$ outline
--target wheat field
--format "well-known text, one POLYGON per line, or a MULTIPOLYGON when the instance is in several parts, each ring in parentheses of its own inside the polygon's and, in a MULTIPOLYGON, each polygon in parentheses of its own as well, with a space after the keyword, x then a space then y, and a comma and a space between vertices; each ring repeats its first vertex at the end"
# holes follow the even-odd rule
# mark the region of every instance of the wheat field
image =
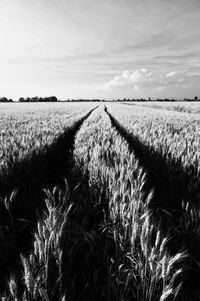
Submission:
POLYGON ((1 147, 0 162, 0 295, 2 300, 52 300, 73 301, 77 300, 136 301, 200 300, 200 229, 199 225, 200 183, 199 173, 200 145, 200 118, 197 113, 200 108, 200 103, 191 104, 179 103, 175 105, 155 103, 117 103, 107 102, 102 104, 92 103, 83 103, 37 104, 0 104, 0 143, 1 147))

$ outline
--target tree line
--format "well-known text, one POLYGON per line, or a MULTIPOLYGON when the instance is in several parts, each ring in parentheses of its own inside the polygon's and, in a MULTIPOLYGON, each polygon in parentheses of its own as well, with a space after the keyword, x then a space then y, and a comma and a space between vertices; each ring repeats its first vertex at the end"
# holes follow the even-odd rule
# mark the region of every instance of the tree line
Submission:
POLYGON ((9 102, 13 102, 13 100, 11 99, 6 98, 8 97, 0 97, 0 102, 7 102, 5 103, 9 102))
MULTIPOLYGON (((18 102, 56 102, 58 101, 57 97, 53 96, 47 97, 39 97, 35 96, 37 97, 25 97, 27 98, 21 97, 19 98, 18 102)), ((13 99, 9 99, 6 97, 0 97, 0 102, 6 103, 11 102, 13 102, 13 99)))
POLYGON ((39 97, 35 96, 37 97, 29 97, 25 98, 21 97, 19 98, 19 102, 57 102, 58 100, 56 96, 44 97, 39 97))
MULTIPOLYGON (((184 101, 186 102, 191 101, 189 102, 196 101, 200 101, 200 97, 199 99, 196 95, 194 98, 185 98, 181 100, 180 98, 179 100, 172 98, 173 99, 166 98, 160 99, 162 98, 152 99, 151 98, 145 99, 146 98, 134 99, 127 98, 121 99, 114 99, 111 101, 116 102, 124 102, 122 101, 129 102, 137 102, 141 101, 146 102, 156 101, 161 102, 166 102, 171 101, 169 102, 184 101)), ((61 100, 58 100, 56 96, 42 97, 34 96, 36 97, 20 97, 18 101, 19 102, 56 102, 61 100)), ((97 99, 65 99, 67 100, 62 100, 63 103, 64 102, 105 102, 109 100, 97 99)), ((0 97, 0 103, 9 103, 14 101, 10 98, 4 97, 0 97)))

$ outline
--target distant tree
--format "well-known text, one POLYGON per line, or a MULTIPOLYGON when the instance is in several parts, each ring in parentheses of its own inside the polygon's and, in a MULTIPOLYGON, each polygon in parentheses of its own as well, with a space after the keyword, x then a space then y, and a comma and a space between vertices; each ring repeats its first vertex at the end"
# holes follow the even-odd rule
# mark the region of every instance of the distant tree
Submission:
POLYGON ((56 96, 52 96, 51 99, 52 102, 57 102, 58 100, 56 96))
POLYGON ((19 98, 19 102, 57 102, 57 97, 53 96, 47 97, 38 97, 37 96, 33 97, 30 98, 30 97, 25 98, 21 97, 19 98))
POLYGON ((13 102, 13 100, 11 99, 6 98, 8 97, 0 97, 0 102, 13 102))

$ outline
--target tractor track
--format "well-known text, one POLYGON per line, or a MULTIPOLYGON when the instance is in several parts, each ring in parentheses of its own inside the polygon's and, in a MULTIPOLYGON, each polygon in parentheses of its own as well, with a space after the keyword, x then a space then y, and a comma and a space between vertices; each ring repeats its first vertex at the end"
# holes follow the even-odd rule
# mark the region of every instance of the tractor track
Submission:
POLYGON ((21 253, 28 254, 32 247, 34 229, 39 218, 42 218, 43 211, 45 207, 45 196, 44 188, 51 189, 56 186, 62 189, 65 184, 64 179, 66 178, 69 183, 72 187, 76 185, 72 179, 72 174, 74 169, 73 154, 74 143, 76 135, 83 123, 98 106, 97 106, 82 117, 71 126, 64 131, 52 144, 46 147, 39 152, 31 154, 30 158, 25 158, 14 165, 7 173, 0 176, 0 194, 1 198, 0 207, 0 229, 1 239, 5 237, 7 241, 0 241, 0 263, 1 267, 0 276, 2 282, 0 286, 0 291, 6 286, 4 282, 11 272, 19 273, 21 268, 19 257, 21 253), (17 192, 12 202, 12 218, 14 223, 14 227, 10 225, 9 213, 4 204, 4 199, 9 197, 14 189, 17 192))
POLYGON ((111 115, 105 107, 106 112, 109 116, 112 124, 118 132, 128 143, 130 151, 133 152, 141 167, 143 167, 147 175, 144 187, 144 195, 147 196, 153 188, 154 192, 153 198, 149 205, 149 208, 152 214, 152 222, 157 225, 158 225, 164 235, 168 234, 170 238, 169 245, 169 249, 172 254, 184 249, 194 258, 199 261, 200 257, 195 250, 197 245, 200 246, 200 236, 192 230, 195 229, 196 225, 191 225, 191 229, 186 229, 180 225, 180 220, 183 216, 182 202, 189 202, 191 206, 199 207, 198 196, 198 192, 195 187, 192 186, 194 179, 197 181, 195 168, 193 166, 183 167, 180 160, 175 160, 174 158, 168 159, 161 153, 153 148, 142 143, 139 138, 130 133, 111 115))

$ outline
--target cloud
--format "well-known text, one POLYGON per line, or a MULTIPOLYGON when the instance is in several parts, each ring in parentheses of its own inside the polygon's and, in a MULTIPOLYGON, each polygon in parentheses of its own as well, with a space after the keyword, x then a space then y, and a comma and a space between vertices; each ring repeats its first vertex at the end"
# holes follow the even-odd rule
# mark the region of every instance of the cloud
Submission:
POLYGON ((122 73, 122 77, 126 79, 128 79, 130 75, 128 70, 126 70, 122 73))
POLYGON ((161 72, 159 70, 152 72, 145 68, 141 68, 131 72, 129 70, 125 70, 119 75, 114 76, 111 80, 105 83, 100 89, 106 91, 118 88, 126 87, 128 89, 133 89, 136 91, 144 89, 152 89, 163 90, 170 87, 171 88, 175 87, 184 88, 188 85, 195 87, 200 78, 200 70, 192 71, 187 69, 179 70, 172 70, 171 72, 169 69, 167 74, 166 70, 161 72))
POLYGON ((136 71, 130 72, 127 70, 123 71, 121 75, 118 75, 114 77, 114 78, 103 85, 102 89, 105 90, 109 90, 112 88, 116 87, 129 85, 130 86, 134 86, 132 87, 136 90, 139 90, 138 83, 143 81, 152 75, 152 72, 147 73, 147 69, 143 68, 137 70, 136 71))
POLYGON ((176 71, 172 71, 168 73, 167 72, 166 77, 172 77, 178 74, 178 72, 176 71))

